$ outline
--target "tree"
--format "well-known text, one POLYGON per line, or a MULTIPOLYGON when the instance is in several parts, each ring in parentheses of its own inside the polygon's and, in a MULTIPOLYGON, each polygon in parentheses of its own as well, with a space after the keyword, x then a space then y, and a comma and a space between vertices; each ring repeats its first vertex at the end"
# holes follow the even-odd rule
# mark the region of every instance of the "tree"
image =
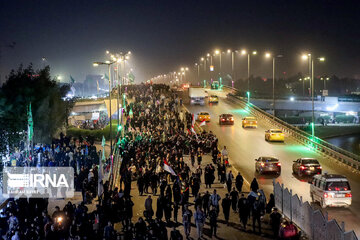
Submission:
POLYGON ((27 107, 31 102, 34 125, 34 143, 50 143, 54 134, 66 121, 72 104, 63 100, 71 87, 67 84, 61 86, 55 80, 50 78, 50 69, 48 66, 35 72, 31 64, 25 70, 22 65, 16 71, 12 70, 9 75, 7 80, 0 89, 0 133, 1 141, 0 152, 4 154, 7 144, 11 149, 19 144, 20 140, 22 139, 27 128, 27 107))

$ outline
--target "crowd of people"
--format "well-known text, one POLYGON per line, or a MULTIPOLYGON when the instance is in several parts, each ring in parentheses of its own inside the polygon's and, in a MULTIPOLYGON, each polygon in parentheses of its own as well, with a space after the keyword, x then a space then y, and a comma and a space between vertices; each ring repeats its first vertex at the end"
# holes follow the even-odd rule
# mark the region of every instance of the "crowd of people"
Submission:
MULTIPOLYGON (((119 172, 121 177, 119 183, 115 183, 113 189, 108 181, 103 184, 104 192, 98 197, 95 211, 89 213, 86 205, 93 202, 97 192, 99 154, 94 146, 86 143, 76 147, 76 142, 62 135, 59 141, 54 143, 50 151, 40 150, 40 158, 32 159, 29 165, 41 164, 45 166, 52 164, 62 166, 73 166, 76 173, 76 189, 83 192, 83 202, 77 206, 69 202, 61 211, 58 207, 52 215, 48 216, 46 199, 26 199, 10 200, 6 208, 2 209, 1 224, 2 235, 6 234, 7 239, 158 239, 178 239, 189 238, 193 222, 195 223, 198 239, 202 238, 204 227, 207 221, 210 226, 211 236, 217 236, 220 211, 224 216, 225 224, 230 225, 230 214, 236 214, 244 230, 248 229, 248 222, 251 218, 253 231, 262 234, 262 223, 264 215, 268 215, 275 238, 287 238, 297 234, 296 229, 292 223, 283 222, 282 216, 275 207, 275 200, 272 194, 268 202, 254 177, 250 193, 243 192, 243 177, 239 172, 236 176, 227 168, 228 153, 226 147, 219 151, 218 138, 211 132, 196 133, 193 129, 194 117, 181 107, 182 100, 165 85, 137 85, 126 88, 128 102, 125 112, 126 120, 123 139, 121 132, 117 133, 119 140, 115 146, 117 153, 121 155, 122 162, 119 172), (133 198, 145 195, 143 216, 133 221, 133 198), (221 182, 228 192, 222 196, 211 186, 216 182, 221 182), (202 159, 205 154, 212 156, 212 163, 204 164, 202 159), (138 192, 131 191, 131 184, 136 181, 138 192), (122 229, 115 231, 114 223, 121 223, 122 229), (205 183, 206 190, 204 193, 200 192, 200 186, 205 183), (185 154, 190 160, 188 165, 184 160, 185 154), (182 223, 184 235, 180 233, 179 227, 182 223), (172 228, 169 235, 166 228, 172 228), (152 207, 156 200, 156 210, 152 207)), ((109 168, 109 158, 105 167, 109 168)), ((28 162, 22 159, 21 163, 28 162)))

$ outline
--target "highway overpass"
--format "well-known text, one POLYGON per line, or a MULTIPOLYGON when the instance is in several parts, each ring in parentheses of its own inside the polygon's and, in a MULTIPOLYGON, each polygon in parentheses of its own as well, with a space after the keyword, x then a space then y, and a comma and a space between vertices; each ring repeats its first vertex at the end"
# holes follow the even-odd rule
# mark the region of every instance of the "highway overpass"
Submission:
MULTIPOLYGON (((331 113, 335 112, 346 113, 355 113, 360 112, 360 102, 341 102, 337 101, 337 97, 333 99, 328 101, 314 101, 314 107, 315 111, 327 112, 331 113)), ((312 111, 312 101, 297 100, 292 98, 287 100, 275 100, 275 108, 278 110, 307 111, 312 111)), ((252 98, 250 102, 262 109, 273 109, 273 99, 256 99, 252 98)))

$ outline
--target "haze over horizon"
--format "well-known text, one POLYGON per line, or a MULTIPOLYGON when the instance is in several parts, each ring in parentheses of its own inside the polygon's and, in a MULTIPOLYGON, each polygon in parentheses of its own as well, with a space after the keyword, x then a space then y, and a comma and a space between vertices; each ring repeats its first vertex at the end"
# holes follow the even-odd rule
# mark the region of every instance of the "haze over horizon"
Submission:
MULTIPOLYGON (((359 43, 360 34, 359 21, 360 3, 356 1, 339 2, 331 1, 250 1, 186 1, 182 2, 164 1, 120 1, 45 1, 27 1, 19 0, 11 1, 5 0, 0 11, 0 69, 2 83, 11 69, 16 68, 21 64, 28 65, 31 61, 36 69, 43 66, 42 58, 45 57, 51 68, 53 76, 61 75, 68 79, 71 74, 78 82, 84 81, 86 74, 105 74, 106 68, 93 68, 92 61, 106 60, 105 50, 116 51, 129 51, 133 52, 131 66, 134 70, 137 81, 143 81, 155 75, 177 70, 181 66, 194 64, 199 57, 216 48, 227 49, 255 49, 259 51, 268 50, 285 55, 280 67, 290 75, 306 70, 306 66, 298 58, 304 52, 309 51, 318 56, 326 56, 327 62, 318 70, 329 74, 360 78, 360 47, 359 43)), ((259 64, 254 64, 253 70, 255 75, 269 74, 258 60, 259 64)))

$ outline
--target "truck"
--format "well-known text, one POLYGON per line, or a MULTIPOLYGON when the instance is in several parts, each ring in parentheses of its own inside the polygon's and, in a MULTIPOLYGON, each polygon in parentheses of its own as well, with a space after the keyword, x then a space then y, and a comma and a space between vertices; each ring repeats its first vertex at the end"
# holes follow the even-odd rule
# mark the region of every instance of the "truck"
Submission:
POLYGON ((201 88, 191 87, 190 89, 189 87, 189 92, 190 104, 193 105, 204 105, 205 103, 205 99, 207 95, 204 90, 205 89, 201 88))

